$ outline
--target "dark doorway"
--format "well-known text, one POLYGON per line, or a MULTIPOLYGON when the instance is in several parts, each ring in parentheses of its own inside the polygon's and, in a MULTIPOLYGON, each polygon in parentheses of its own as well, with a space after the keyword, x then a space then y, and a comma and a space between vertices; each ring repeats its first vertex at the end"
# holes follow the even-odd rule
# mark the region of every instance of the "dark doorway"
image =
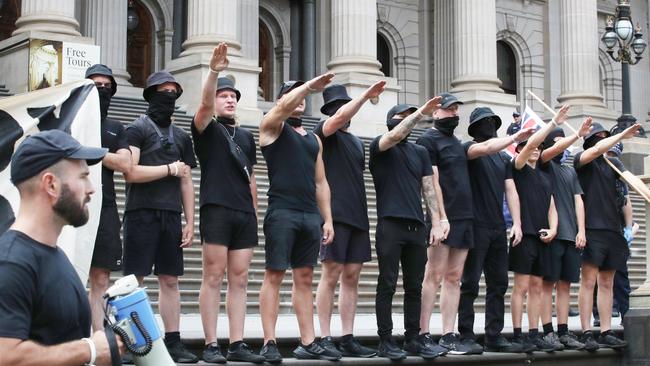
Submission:
POLYGON ((260 21, 259 24, 259 67, 261 67, 261 71, 259 75, 259 87, 262 91, 262 96, 265 101, 273 101, 272 83, 273 63, 272 65, 273 50, 271 37, 269 32, 264 23, 260 21))
POLYGON ((381 34, 377 34, 377 58, 381 65, 381 70, 385 76, 389 77, 393 76, 392 73, 392 61, 390 49, 389 45, 387 41, 381 34))
POLYGON ((140 87, 144 87, 148 76, 152 72, 151 68, 153 56, 153 41, 154 37, 153 26, 153 21, 147 9, 138 0, 131 0, 129 3, 129 12, 134 12, 137 16, 137 26, 127 31, 127 70, 131 76, 130 81, 134 86, 140 87))
POLYGON ((497 75, 502 83, 501 87, 505 93, 510 94, 517 95, 517 74, 518 76, 517 67, 518 67, 515 55, 510 45, 503 41, 497 41, 497 75))
POLYGON ((6 0, 0 7, 0 41, 9 38, 12 34, 16 27, 15 25, 16 21, 20 16, 20 0, 6 0))

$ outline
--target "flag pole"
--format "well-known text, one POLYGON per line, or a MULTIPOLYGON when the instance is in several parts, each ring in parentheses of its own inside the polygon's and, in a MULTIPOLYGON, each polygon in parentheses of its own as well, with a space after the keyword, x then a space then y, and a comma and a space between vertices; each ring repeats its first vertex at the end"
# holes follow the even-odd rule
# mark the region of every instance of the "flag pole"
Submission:
POLYGON ((603 157, 606 162, 622 179, 623 180, 637 192, 643 198, 649 203, 650 203, 650 198, 647 196, 645 194, 642 190, 635 186, 635 184, 630 182, 616 166, 610 161, 609 160, 605 154, 603 154, 603 157))
MULTIPOLYGON (((544 106, 547 110, 553 114, 554 117, 557 113, 540 98, 536 95, 530 90, 527 90, 528 95, 529 94, 544 106)), ((568 127, 571 131, 577 135, 577 131, 567 122, 563 124, 568 127)))

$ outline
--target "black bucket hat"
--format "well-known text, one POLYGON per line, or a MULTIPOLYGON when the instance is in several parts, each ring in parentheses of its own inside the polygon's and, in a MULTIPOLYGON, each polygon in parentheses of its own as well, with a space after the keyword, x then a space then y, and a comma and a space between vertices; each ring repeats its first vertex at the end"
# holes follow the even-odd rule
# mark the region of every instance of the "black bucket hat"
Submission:
POLYGON ((549 147, 553 146, 556 142, 554 141, 556 137, 565 137, 565 133, 563 129, 559 127, 555 127, 555 128, 551 130, 547 136, 544 141, 544 146, 549 147))
POLYGON ((498 130, 502 124, 501 118, 497 115, 488 107, 476 107, 470 115, 470 120, 469 124, 468 129, 469 134, 472 135, 470 131, 474 128, 472 126, 476 127, 478 122, 484 119, 488 118, 492 118, 495 122, 495 129, 498 130))
POLYGON ((94 75, 99 75, 107 77, 111 80, 111 95, 115 94, 117 89, 117 85, 113 76, 112 70, 105 65, 101 64, 96 64, 91 66, 86 70, 85 77, 87 79, 94 75))
POLYGON ((324 114, 330 116, 334 114, 338 108, 336 108, 340 106, 352 100, 352 99, 347 93, 346 89, 343 85, 337 84, 329 86, 323 90, 323 94, 324 104, 319 111, 324 114))
POLYGON ((299 80, 291 80, 293 81, 289 81, 282 83, 278 94, 276 98, 277 99, 281 98, 283 95, 289 92, 295 88, 300 86, 304 84, 306 82, 299 80))
POLYGON ((218 80, 217 84, 216 93, 217 93, 222 90, 231 90, 235 92, 237 101, 239 101, 241 97, 241 94, 239 90, 235 88, 234 82, 229 78, 227 77, 219 77, 218 80))
POLYGON ((413 112, 417 111, 418 107, 408 104, 397 104, 390 109, 387 114, 387 118, 386 120, 387 122, 391 119, 397 114, 399 114, 410 110, 413 112))
POLYGON ((591 130, 584 138, 585 141, 589 139, 599 133, 604 132, 607 134, 607 137, 611 136, 611 135, 610 131, 606 130, 600 123, 594 122, 596 123, 592 123, 592 126, 591 130))
POLYGON ((172 74, 167 71, 159 71, 152 74, 147 78, 146 87, 143 91, 143 96, 146 101, 149 101, 149 97, 156 91, 156 87, 163 84, 168 82, 175 83, 177 87, 177 93, 176 97, 177 99, 183 94, 183 90, 179 83, 175 79, 172 74))

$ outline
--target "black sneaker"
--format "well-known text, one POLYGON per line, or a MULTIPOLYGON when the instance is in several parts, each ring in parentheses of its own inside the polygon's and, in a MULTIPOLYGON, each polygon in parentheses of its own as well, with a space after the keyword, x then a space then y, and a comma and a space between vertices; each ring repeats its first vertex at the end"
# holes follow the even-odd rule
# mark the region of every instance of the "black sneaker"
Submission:
POLYGON ((453 333, 447 333, 441 337, 439 341, 439 345, 448 349, 450 354, 455 355, 465 355, 470 354, 471 350, 468 346, 462 343, 461 342, 457 334, 453 333))
POLYGON ((559 338, 555 332, 551 332, 541 337, 541 338, 549 344, 553 346, 555 352, 556 351, 561 351, 565 349, 564 345, 560 342, 559 338))
POLYGON ((595 317, 594 319, 593 326, 596 327, 600 327, 600 321, 599 317, 595 317))
POLYGON ((407 352, 408 355, 419 356, 425 359, 429 360, 434 359, 445 354, 445 351, 435 350, 428 347, 425 343, 425 335, 420 335, 417 337, 412 339, 407 342, 405 340, 403 349, 407 352))
POLYGON ((282 357, 279 351, 275 340, 269 340, 262 348, 259 355, 264 357, 266 362, 273 363, 282 363, 282 357))
POLYGON ((307 346, 300 344, 293 350, 293 354, 296 359, 319 359, 332 361, 336 361, 341 358, 341 354, 337 349, 335 353, 330 351, 322 347, 315 341, 307 346))
POLYGON ((579 341, 576 335, 570 332, 567 333, 559 337, 559 341, 565 346, 565 349, 576 350, 581 350, 585 348, 585 344, 579 341))
POLYGON ((514 337, 513 338, 511 342, 515 347, 521 348, 523 353, 531 353, 538 350, 536 345, 531 342, 530 342, 528 338, 522 335, 514 337))
POLYGON ((598 343, 595 339, 592 332, 590 331, 585 331, 587 332, 583 332, 583 333, 579 339, 580 342, 584 344, 584 348, 583 349, 589 352, 597 351, 600 347, 598 343))
POLYGON ((573 308, 570 308, 568 313, 569 317, 574 317, 579 316, 579 311, 573 308))
POLYGON ((384 339, 380 339, 378 350, 378 356, 387 358, 393 361, 404 360, 408 355, 400 348, 397 345, 392 337, 384 339))
POLYGON ((332 337, 330 336, 325 336, 327 337, 322 337, 318 343, 320 346, 328 351, 333 355, 338 355, 339 359, 342 355, 342 354, 337 348, 332 337))
POLYGON ((476 340, 472 338, 465 338, 460 341, 463 346, 469 349, 468 353, 466 354, 474 354, 478 355, 483 353, 484 349, 483 346, 476 342, 476 340))
POLYGON ((232 343, 228 349, 227 356, 227 361, 236 361, 256 363, 262 363, 266 361, 265 357, 254 353, 248 344, 241 342, 235 342, 233 345, 232 343))
POLYGON ((203 351, 202 358, 205 362, 210 363, 217 363, 221 364, 226 363, 226 358, 223 356, 217 343, 214 342, 206 345, 203 351))
POLYGON ((425 333, 421 335, 420 335, 422 343, 433 352, 439 354, 439 356, 443 356, 449 353, 449 350, 446 348, 441 346, 436 342, 434 340, 433 336, 429 333, 425 333))
POLYGON ((526 351, 523 345, 518 343, 513 343, 508 341, 504 336, 500 335, 496 338, 492 339, 486 339, 484 349, 487 352, 515 353, 525 353, 526 351))
POLYGON ((200 360, 196 355, 187 350, 184 344, 180 341, 177 341, 170 344, 166 344, 167 349, 169 354, 174 362, 181 363, 196 363, 200 360))
POLYGON ((606 331, 608 332, 601 333, 598 339, 598 345, 602 348, 610 348, 614 349, 625 348, 627 345, 627 341, 620 339, 614 335, 611 331, 606 331))
POLYGON ((377 351, 371 348, 361 345, 355 338, 351 338, 347 341, 340 341, 338 349, 344 357, 370 358, 377 355, 377 351))
POLYGON ((539 333, 535 334, 537 335, 528 335, 528 339, 530 343, 534 344, 537 348, 537 351, 548 352, 554 352, 555 350, 555 346, 549 342, 539 333))

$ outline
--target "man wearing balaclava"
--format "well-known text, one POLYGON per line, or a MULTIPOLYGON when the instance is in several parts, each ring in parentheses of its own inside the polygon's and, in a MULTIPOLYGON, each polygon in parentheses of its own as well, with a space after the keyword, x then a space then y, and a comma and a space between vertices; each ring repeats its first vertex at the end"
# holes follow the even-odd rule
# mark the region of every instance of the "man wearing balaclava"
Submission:
POLYGON ((332 197, 331 202, 335 236, 330 246, 321 244, 319 256, 322 264, 322 273, 316 295, 316 303, 321 332, 320 345, 335 352, 339 352, 345 357, 373 357, 377 351, 364 346, 353 337, 354 320, 357 302, 359 277, 364 263, 371 260, 371 249, 364 177, 365 163, 365 151, 363 141, 349 131, 351 119, 367 101, 378 97, 383 92, 386 82, 382 80, 375 83, 353 99, 347 93, 345 86, 338 84, 328 86, 323 92, 324 104, 320 111, 329 117, 315 127, 314 132, 321 140, 323 147, 323 162, 332 197), (342 334, 337 347, 331 335, 330 326, 336 287, 340 277, 341 284, 339 295, 339 311, 341 318, 342 334))
POLYGON ((376 294, 376 317, 380 341, 377 355, 397 361, 406 358, 407 354, 433 359, 447 353, 446 349, 428 342, 425 336, 420 334, 420 316, 423 278, 427 257, 427 244, 437 245, 444 236, 438 213, 439 209, 434 186, 433 173, 426 149, 406 140, 417 123, 440 107, 440 96, 429 100, 419 108, 406 104, 395 105, 387 113, 388 132, 375 138, 369 148, 369 168, 372 175, 377 197, 377 209, 376 248, 379 269, 376 294), (399 347, 393 337, 392 304, 401 265, 403 277, 404 297, 404 347, 399 347), (421 203, 423 197, 426 203, 432 223, 432 230, 427 233, 421 203))
POLYGON ((124 245, 123 271, 125 275, 135 274, 141 286, 144 277, 150 274, 153 266, 159 283, 159 307, 165 330, 165 343, 174 362, 187 363, 198 363, 198 358, 186 349, 180 339, 179 327, 180 317, 180 295, 177 278, 183 274, 183 249, 192 245, 194 229, 194 191, 190 169, 196 167, 191 138, 185 131, 171 123, 176 100, 182 93, 182 88, 169 72, 159 71, 149 76, 143 94, 149 105, 146 113, 127 126, 126 132, 132 154, 132 168, 124 177, 128 183, 123 227, 124 245), (183 211, 186 225, 182 227, 181 218, 183 211))
POLYGON ((93 330, 102 330, 104 317, 104 302, 102 297, 108 288, 110 272, 121 269, 122 253, 122 242, 120 236, 120 219, 118 214, 114 184, 114 171, 125 173, 131 169, 131 154, 124 128, 120 121, 106 117, 112 96, 116 93, 117 87, 110 68, 101 64, 96 64, 86 69, 86 78, 93 80, 97 89, 99 96, 101 120, 101 145, 109 150, 102 160, 102 208, 89 274, 89 300, 91 305, 93 330))
POLYGON ((583 196, 585 209, 586 244, 582 257, 579 303, 580 316, 583 333, 580 340, 588 350, 595 350, 602 346, 612 348, 621 348, 626 346, 627 342, 618 338, 611 330, 611 319, 613 295, 613 283, 616 270, 626 267, 627 251, 627 242, 621 230, 618 196, 616 189, 616 181, 620 178, 604 159, 606 159, 620 170, 628 182, 634 183, 642 189, 647 189, 643 183, 631 173, 627 172, 620 160, 610 157, 602 157, 608 150, 622 140, 633 138, 640 128, 638 123, 613 136, 598 123, 593 123, 591 132, 585 136, 583 144, 584 151, 577 153, 574 159, 574 166, 584 192, 583 196), (593 293, 596 282, 598 282, 598 293, 597 300, 600 319, 600 335, 597 341, 591 329, 591 312, 593 304, 593 293))
POLYGON ((549 174, 553 185, 553 194, 558 216, 558 233, 552 242, 546 247, 549 257, 547 273, 544 277, 542 299, 541 317, 544 335, 544 339, 558 349, 583 349, 585 345, 580 342, 574 334, 568 331, 569 302, 571 283, 578 283, 580 276, 580 251, 585 245, 584 203, 581 196, 583 192, 574 169, 570 166, 562 164, 562 160, 568 156, 568 148, 574 143, 588 134, 591 127, 591 117, 585 120, 577 133, 566 136, 562 128, 557 127, 550 131, 544 142, 544 149, 540 155, 541 169, 549 174), (556 291, 557 333, 554 332, 552 321, 553 287, 556 291))
POLYGON ((503 151, 508 145, 526 140, 535 131, 531 128, 518 131, 511 136, 497 138, 497 132, 501 124, 501 119, 489 107, 477 107, 471 112, 468 133, 474 140, 462 144, 467 156, 469 179, 472 192, 472 203, 474 215, 473 228, 473 246, 468 252, 461 280, 461 292, 458 311, 458 327, 461 342, 466 346, 477 349, 477 353, 481 351, 481 346, 477 343, 474 331, 474 302, 478 296, 481 273, 485 274, 486 289, 485 330, 485 350, 489 352, 525 352, 523 348, 510 342, 501 334, 504 324, 504 298, 508 285, 507 265, 508 261, 508 247, 505 222, 502 212, 504 194, 511 213, 513 223, 510 235, 514 243, 518 243, 522 238, 519 199, 512 176, 512 166, 509 156, 503 151))

